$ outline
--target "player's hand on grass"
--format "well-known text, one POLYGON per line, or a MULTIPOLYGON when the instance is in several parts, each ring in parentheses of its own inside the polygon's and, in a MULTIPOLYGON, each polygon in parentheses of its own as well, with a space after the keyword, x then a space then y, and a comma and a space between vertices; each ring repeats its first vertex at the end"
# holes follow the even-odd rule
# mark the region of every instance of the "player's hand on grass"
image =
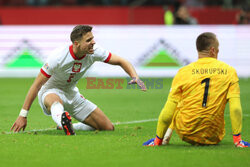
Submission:
POLYGON ((247 142, 242 140, 241 137, 241 135, 239 134, 235 135, 233 135, 233 137, 234 143, 236 147, 241 147, 241 148, 245 147, 249 147, 250 145, 250 143, 247 142))
POLYGON ((137 84, 141 89, 142 91, 146 91, 146 87, 143 81, 138 78, 134 77, 133 77, 131 81, 127 83, 130 85, 133 84, 137 84))
POLYGON ((143 146, 158 146, 162 145, 162 143, 163 139, 162 139, 157 136, 156 137, 149 140, 144 143, 143 142, 143 146))
POLYGON ((18 116, 18 117, 13 125, 12 124, 11 131, 13 130, 15 132, 20 132, 18 131, 23 130, 24 131, 26 127, 27 123, 27 118, 22 116, 18 116))

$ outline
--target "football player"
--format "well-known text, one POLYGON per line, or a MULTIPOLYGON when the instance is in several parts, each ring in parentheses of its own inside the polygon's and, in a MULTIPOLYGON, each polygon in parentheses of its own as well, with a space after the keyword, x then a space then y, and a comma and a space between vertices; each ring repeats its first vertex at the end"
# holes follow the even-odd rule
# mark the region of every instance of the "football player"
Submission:
POLYGON ((146 89, 144 83, 139 78, 133 66, 126 60, 110 52, 96 44, 94 38, 92 31, 92 27, 87 25, 77 25, 72 31, 70 37, 73 45, 60 47, 53 51, 41 69, 39 74, 30 88, 25 99, 23 106, 17 119, 11 128, 15 132, 19 132, 20 130, 24 130, 27 124, 27 118, 28 112, 36 96, 38 96, 39 103, 44 113, 51 116, 58 126, 63 128, 66 135, 75 135, 74 129, 87 130, 95 129, 100 130, 114 130, 114 126, 108 118, 97 105, 86 99, 81 95, 76 85, 77 83, 94 63, 99 61, 100 62, 107 63, 113 65, 119 65, 132 79, 128 84, 138 84, 144 92, 146 89), (80 122, 72 126, 71 120, 71 116, 80 122))
POLYGON ((236 147, 249 147, 249 143, 242 140, 241 136, 242 126, 242 110, 240 100, 240 95, 239 80, 235 69, 222 61, 217 60, 219 49, 219 43, 215 34, 208 32, 199 35, 196 41, 196 45, 198 53, 198 60, 180 69, 175 77, 174 77, 168 99, 160 114, 157 127, 156 136, 143 144, 149 146, 162 145, 163 142, 168 143, 170 139, 173 128, 182 140, 193 145, 214 145, 219 143, 223 138, 225 134, 225 129, 224 112, 227 102, 229 102, 230 112, 230 117, 232 126, 233 140, 236 147), (163 139, 165 134, 166 132, 165 139, 163 139))

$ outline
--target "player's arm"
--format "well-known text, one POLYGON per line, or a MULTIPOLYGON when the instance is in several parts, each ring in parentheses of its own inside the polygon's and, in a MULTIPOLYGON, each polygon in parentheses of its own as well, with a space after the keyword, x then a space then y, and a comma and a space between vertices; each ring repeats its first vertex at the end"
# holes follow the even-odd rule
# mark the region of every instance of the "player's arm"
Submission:
POLYGON ((143 91, 146 91, 146 88, 143 82, 143 81, 140 80, 139 77, 136 72, 134 68, 131 63, 123 58, 118 56, 114 54, 113 53, 109 61, 108 60, 108 64, 114 65, 118 65, 133 79, 128 83, 131 84, 138 84, 143 91))
POLYGON ((35 80, 31 86, 27 94, 21 111, 18 117, 15 122, 11 128, 14 132, 18 132, 23 129, 24 130, 27 124, 27 115, 30 108, 39 91, 43 84, 45 84, 48 80, 49 79, 40 72, 35 80))
POLYGON ((242 110, 241 106, 240 99, 239 97, 233 97, 229 99, 229 102, 230 116, 232 128, 233 136, 234 143, 236 147, 249 147, 249 143, 244 141, 241 139, 242 121, 242 110))
POLYGON ((161 112, 159 117, 157 126, 156 137, 147 141, 143 145, 149 146, 162 145, 164 135, 166 132, 172 121, 172 119, 178 103, 172 100, 167 100, 167 101, 164 107, 161 112))
POLYGON ((234 143, 236 147, 249 147, 249 143, 244 141, 241 139, 242 121, 242 110, 240 100, 240 94, 239 79, 238 79, 236 71, 232 74, 234 74, 232 77, 232 83, 229 88, 227 96, 227 98, 229 102, 230 117, 231 121, 233 136, 234 143))
MULTIPOLYGON (((147 141, 142 145, 149 146, 162 145, 163 139, 166 132, 171 124, 173 118, 178 104, 181 99, 182 93, 182 87, 180 83, 183 83, 179 81, 181 81, 183 77, 182 78, 182 74, 179 70, 175 77, 174 77, 170 91, 167 102, 165 104, 161 112, 159 117, 157 126, 156 137, 147 141)), ((170 139, 171 135, 172 131, 169 129, 170 131, 169 137, 170 139)))

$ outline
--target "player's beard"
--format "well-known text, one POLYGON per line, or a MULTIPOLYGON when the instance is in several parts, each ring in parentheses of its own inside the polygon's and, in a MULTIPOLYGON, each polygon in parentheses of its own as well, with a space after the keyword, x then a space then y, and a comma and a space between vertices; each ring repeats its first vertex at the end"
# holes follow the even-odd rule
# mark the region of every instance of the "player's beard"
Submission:
POLYGON ((93 49, 94 45, 88 48, 90 49, 88 50, 90 54, 93 54, 94 52, 94 47, 93 49))
POLYGON ((91 54, 95 53, 94 52, 94 51, 93 47, 89 47, 84 49, 79 48, 79 51, 80 55, 91 54))

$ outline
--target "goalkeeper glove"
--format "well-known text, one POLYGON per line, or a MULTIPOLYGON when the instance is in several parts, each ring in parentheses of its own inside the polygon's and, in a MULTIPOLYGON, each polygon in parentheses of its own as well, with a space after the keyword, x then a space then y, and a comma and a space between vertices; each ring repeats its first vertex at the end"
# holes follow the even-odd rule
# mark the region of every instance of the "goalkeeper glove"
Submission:
POLYGON ((157 136, 156 137, 149 140, 142 144, 145 146, 158 146, 162 145, 162 143, 163 139, 162 139, 157 136))
POLYGON ((250 143, 246 142, 241 139, 241 137, 240 133, 236 135, 233 135, 233 137, 234 143, 236 147, 243 147, 241 148, 245 147, 249 147, 250 145, 250 143))

